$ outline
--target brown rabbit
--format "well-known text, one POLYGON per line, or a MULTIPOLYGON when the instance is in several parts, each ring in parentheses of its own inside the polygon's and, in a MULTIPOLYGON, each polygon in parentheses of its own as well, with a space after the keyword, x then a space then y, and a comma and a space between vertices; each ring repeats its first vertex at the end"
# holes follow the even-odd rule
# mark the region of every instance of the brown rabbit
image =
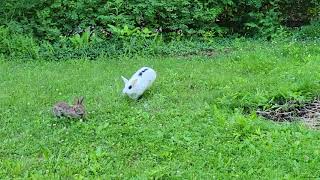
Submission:
POLYGON ((59 118, 63 117, 72 118, 84 118, 86 113, 85 112, 85 108, 83 104, 84 97, 79 97, 81 98, 75 99, 75 102, 73 106, 71 106, 67 103, 65 102, 59 102, 55 104, 53 108, 53 112, 54 116, 58 117, 59 118))

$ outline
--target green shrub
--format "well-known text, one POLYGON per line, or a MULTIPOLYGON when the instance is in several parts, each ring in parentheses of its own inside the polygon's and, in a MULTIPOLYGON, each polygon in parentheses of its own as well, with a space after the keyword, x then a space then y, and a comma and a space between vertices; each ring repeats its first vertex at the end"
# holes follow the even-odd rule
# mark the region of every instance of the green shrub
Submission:
POLYGON ((223 36, 229 34, 237 34, 254 36, 259 35, 269 36, 281 29, 281 25, 294 26, 299 26, 308 24, 311 20, 319 15, 319 8, 320 4, 318 0, 302 0, 298 1, 286 0, 221 0, 217 1, 211 0, 207 1, 201 0, 196 1, 192 0, 179 0, 175 1, 157 0, 149 0, 145 1, 137 0, 111 0, 107 1, 99 0, 73 0, 67 1, 57 0, 53 1, 43 0, 8 0, 0 2, 1 24, 6 24, 11 21, 15 21, 22 25, 25 32, 32 33, 37 37, 51 42, 57 40, 61 35, 65 36, 69 36, 80 29, 85 29, 90 26, 95 26, 97 30, 109 33, 115 30, 111 27, 121 28, 125 26, 131 29, 140 28, 147 28, 152 31, 156 31, 162 34, 198 35, 202 36, 208 32, 214 36, 223 36))
POLYGON ((36 41, 30 36, 15 33, 11 32, 10 31, 9 29, 2 26, 0 28, 0 54, 11 56, 25 57, 34 59, 38 58, 39 54, 39 47, 36 41))
POLYGON ((297 31, 296 36, 300 39, 318 39, 316 38, 320 39, 320 20, 316 21, 315 21, 311 23, 311 24, 307 26, 301 27, 299 31, 297 31))

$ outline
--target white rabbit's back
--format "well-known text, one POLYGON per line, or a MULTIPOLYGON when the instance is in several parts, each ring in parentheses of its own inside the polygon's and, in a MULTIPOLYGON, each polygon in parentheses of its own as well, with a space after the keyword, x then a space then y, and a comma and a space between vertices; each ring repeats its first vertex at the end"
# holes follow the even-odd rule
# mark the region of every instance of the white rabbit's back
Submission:
POLYGON ((152 69, 148 67, 142 67, 131 77, 128 83, 129 86, 126 87, 133 87, 135 88, 125 90, 126 94, 134 99, 136 99, 139 97, 152 85, 156 78, 156 72, 152 69))
POLYGON ((138 77, 140 81, 139 84, 145 88, 146 89, 150 87, 155 80, 156 78, 156 73, 153 69, 146 67, 144 67, 140 69, 137 73, 139 77, 138 77))

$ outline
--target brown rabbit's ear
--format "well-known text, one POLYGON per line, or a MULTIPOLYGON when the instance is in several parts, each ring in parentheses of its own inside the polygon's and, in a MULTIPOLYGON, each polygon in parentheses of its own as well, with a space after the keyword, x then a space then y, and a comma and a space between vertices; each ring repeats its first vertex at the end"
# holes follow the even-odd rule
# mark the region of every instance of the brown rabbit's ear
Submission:
POLYGON ((78 104, 82 104, 84 99, 85 98, 81 96, 78 100, 77 103, 78 104))

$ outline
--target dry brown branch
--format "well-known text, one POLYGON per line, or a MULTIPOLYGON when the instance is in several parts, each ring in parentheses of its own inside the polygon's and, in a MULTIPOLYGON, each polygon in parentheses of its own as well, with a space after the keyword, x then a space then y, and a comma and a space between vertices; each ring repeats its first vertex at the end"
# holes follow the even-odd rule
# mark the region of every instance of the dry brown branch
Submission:
POLYGON ((274 105, 273 107, 266 110, 258 110, 256 111, 257 115, 264 117, 264 118, 272 120, 278 122, 290 121, 299 120, 303 121, 305 124, 311 128, 316 128, 320 129, 320 101, 318 98, 310 102, 307 102, 302 104, 298 102, 293 101, 289 101, 286 105, 274 105))

